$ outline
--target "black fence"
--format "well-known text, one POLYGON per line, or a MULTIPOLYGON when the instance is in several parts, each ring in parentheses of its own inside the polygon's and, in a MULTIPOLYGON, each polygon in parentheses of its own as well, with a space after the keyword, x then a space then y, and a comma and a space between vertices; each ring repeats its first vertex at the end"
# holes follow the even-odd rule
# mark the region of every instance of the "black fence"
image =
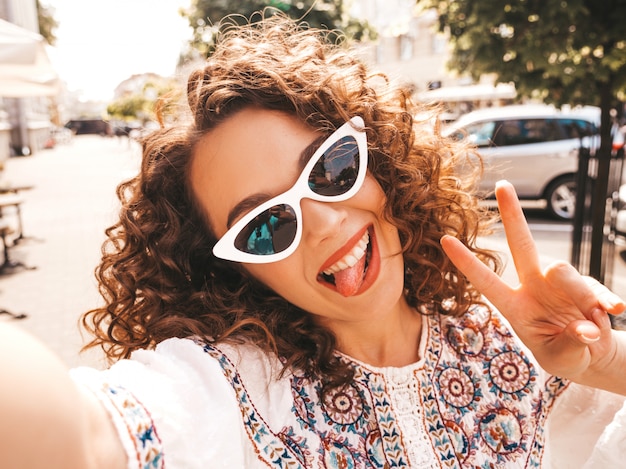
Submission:
POLYGON ((619 190, 622 183, 622 174, 624 162, 624 148, 612 152, 609 158, 601 158, 596 151, 581 147, 579 151, 579 167, 577 177, 576 208, 573 223, 571 262, 583 275, 591 276, 611 288, 615 254, 615 225, 618 211, 620 207, 619 190))

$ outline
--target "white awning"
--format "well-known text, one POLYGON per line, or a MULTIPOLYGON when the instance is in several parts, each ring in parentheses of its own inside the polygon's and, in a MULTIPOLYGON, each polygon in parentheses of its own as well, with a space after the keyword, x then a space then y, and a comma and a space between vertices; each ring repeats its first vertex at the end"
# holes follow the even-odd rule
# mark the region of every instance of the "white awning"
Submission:
POLYGON ((505 99, 514 99, 516 95, 515 85, 511 84, 500 83, 494 86, 483 84, 460 86, 450 86, 422 92, 418 94, 418 100, 425 102, 447 102, 470 101, 505 99))
POLYGON ((0 19, 0 97, 50 96, 58 94, 59 90, 58 76, 51 63, 46 50, 46 42, 42 36, 11 23, 0 19))

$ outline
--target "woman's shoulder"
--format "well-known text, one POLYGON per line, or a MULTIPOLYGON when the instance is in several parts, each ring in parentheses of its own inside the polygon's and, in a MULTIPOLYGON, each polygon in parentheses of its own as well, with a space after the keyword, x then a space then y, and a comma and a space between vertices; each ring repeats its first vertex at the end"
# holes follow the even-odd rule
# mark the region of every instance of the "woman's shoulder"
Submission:
POLYGON ((199 338, 171 338, 160 343, 152 350, 140 350, 133 352, 129 360, 122 360, 111 367, 106 373, 115 374, 158 373, 179 378, 185 375, 192 375, 204 380, 215 381, 216 375, 229 377, 233 373, 246 377, 248 381, 269 381, 273 379, 277 379, 282 368, 278 359, 272 354, 251 343, 244 341, 214 342, 199 338))
POLYGON ((229 461, 233 463, 222 467, 244 467, 243 452, 245 437, 234 383, 243 382, 257 393, 263 388, 272 361, 259 348, 249 344, 211 344, 203 340, 171 338, 160 343, 152 350, 136 350, 129 359, 121 360, 104 371, 85 367, 72 370, 73 380, 92 391, 109 411, 129 457, 148 461, 158 467, 166 452, 169 467, 210 467, 212 461, 229 461), (206 441, 213 441, 215 445, 206 445, 206 441))
POLYGON ((228 377, 235 373, 240 376, 246 378, 247 382, 259 381, 263 383, 268 383, 280 379, 283 367, 280 361, 274 353, 267 351, 256 345, 245 341, 234 341, 211 343, 196 339, 192 339, 195 345, 201 349, 203 354, 213 359, 219 363, 223 373, 228 377))
POLYGON ((187 338, 172 338, 164 340, 151 349, 141 349, 134 351, 128 359, 123 359, 113 364, 107 371, 116 369, 120 367, 137 367, 141 365, 146 365, 153 369, 160 369, 167 370, 169 366, 175 365, 175 369, 179 369, 180 364, 184 365, 182 371, 204 366, 208 363, 226 361, 237 367, 252 363, 256 367, 260 365, 266 367, 275 365, 278 361, 273 354, 267 352, 255 345, 245 341, 219 342, 193 337, 187 338))

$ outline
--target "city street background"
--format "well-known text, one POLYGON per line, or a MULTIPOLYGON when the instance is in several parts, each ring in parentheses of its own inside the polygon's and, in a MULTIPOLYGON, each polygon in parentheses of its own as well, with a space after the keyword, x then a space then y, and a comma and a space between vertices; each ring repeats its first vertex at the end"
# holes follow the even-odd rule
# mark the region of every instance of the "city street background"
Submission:
MULTIPOLYGON (((25 238, 9 251, 12 259, 37 268, 33 270, 17 269, 13 274, 0 276, 0 308, 16 314, 27 314, 27 319, 11 321, 29 331, 45 342, 70 366, 81 364, 100 365, 101 353, 78 354, 84 342, 79 332, 78 321, 81 314, 101 303, 94 275, 94 270, 100 258, 100 246, 105 238, 104 231, 115 219, 118 206, 115 190, 118 183, 136 174, 141 157, 139 145, 127 139, 86 135, 74 137, 70 143, 58 145, 54 149, 41 151, 29 157, 14 157, 7 161, 4 182, 17 186, 33 186, 33 188, 19 193, 23 197, 22 214, 25 238)), ((11 208, 6 208, 6 218, 11 219, 11 208)), ((0 320, 8 320, 1 315, 0 320)))
MULTIPOLYGON (((1 185, 33 186, 19 193, 24 200, 21 208, 25 238, 10 249, 11 259, 37 268, 33 270, 18 269, 9 275, 0 275, 0 308, 15 314, 25 314, 27 318, 16 320, 7 315, 0 315, 0 321, 10 321, 37 336, 65 361, 68 366, 87 365, 101 367, 105 365, 101 352, 94 350, 81 354, 80 350, 85 341, 80 332, 78 321, 82 313, 101 304, 93 271, 100 259, 100 247, 105 238, 104 231, 115 220, 118 208, 115 190, 118 183, 136 174, 141 158, 140 147, 136 142, 123 138, 83 135, 75 137, 69 142, 27 157, 15 157, 8 160, 1 185)), ((539 249, 544 266, 557 259, 569 260, 571 245, 571 225, 553 221, 537 210, 528 210, 529 222, 539 249)), ((612 288, 626 298, 626 263, 620 257, 621 247, 617 246, 612 288)), ((492 237, 481 240, 484 245, 509 254, 502 231, 492 237)), ((512 262, 508 261, 504 277, 510 283, 516 282, 512 262)), ((8 207, 4 213, 9 220, 16 220, 8 207)))

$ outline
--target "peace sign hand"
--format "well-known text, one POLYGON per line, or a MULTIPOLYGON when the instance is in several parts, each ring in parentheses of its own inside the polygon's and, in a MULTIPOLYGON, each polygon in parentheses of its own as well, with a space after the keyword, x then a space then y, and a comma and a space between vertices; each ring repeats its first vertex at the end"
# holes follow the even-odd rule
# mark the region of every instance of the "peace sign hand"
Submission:
POLYGON ((619 314, 625 309, 626 303, 616 295, 595 280, 581 275, 569 264, 559 260, 542 271, 537 250, 512 184, 501 180, 496 186, 496 196, 508 243, 520 283, 515 287, 511 287, 489 268, 481 262, 458 239, 445 235, 441 241, 442 247, 451 260, 478 290, 508 319, 516 333, 531 351, 544 369, 553 374, 584 384, 626 394, 626 333, 612 330, 608 314, 619 314))

